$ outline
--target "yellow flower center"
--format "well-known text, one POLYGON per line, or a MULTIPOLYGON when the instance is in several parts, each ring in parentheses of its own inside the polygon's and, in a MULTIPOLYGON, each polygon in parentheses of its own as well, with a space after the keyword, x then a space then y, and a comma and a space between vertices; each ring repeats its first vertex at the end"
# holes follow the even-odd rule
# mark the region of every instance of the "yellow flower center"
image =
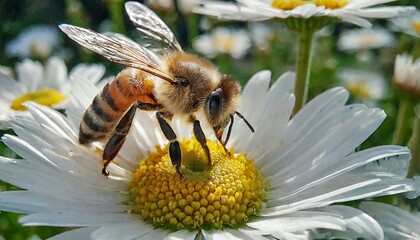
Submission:
POLYGON ((417 22, 413 22, 412 25, 412 29, 416 30, 415 31, 420 33, 420 22, 419 21, 417 22))
POLYGON ((54 89, 48 88, 44 88, 40 90, 35 92, 29 92, 15 99, 12 103, 10 107, 15 110, 22 111, 26 110, 26 107, 22 105, 24 102, 31 101, 35 102, 39 104, 48 106, 52 106, 62 101, 66 98, 66 96, 60 92, 54 89))
POLYGON ((368 84, 367 83, 359 82, 355 82, 353 83, 349 83, 346 87, 349 91, 349 92, 358 97, 361 99, 364 99, 369 100, 373 98, 372 95, 372 93, 368 84))
POLYGON ((291 10, 301 5, 308 4, 314 4, 317 6, 323 6, 328 9, 336 9, 341 8, 347 5, 348 3, 347 1, 343 0, 273 0, 272 5, 275 9, 276 8, 284 10, 291 10))
POLYGON ((209 165, 206 156, 199 143, 194 138, 190 140, 182 140, 181 147, 183 156, 181 169, 187 180, 182 180, 171 163, 168 153, 168 146, 162 149, 158 146, 156 152, 150 153, 148 157, 140 162, 138 168, 134 173, 131 185, 131 195, 135 203, 134 212, 140 214, 144 221, 152 223, 155 227, 167 228, 175 230, 180 229, 220 229, 224 227, 237 227, 246 222, 249 218, 257 215, 262 207, 265 199, 265 184, 255 166, 253 160, 247 160, 243 154, 227 154, 219 142, 207 141, 211 154, 211 165, 209 165))
POLYGON ((233 51, 235 44, 235 42, 233 38, 228 36, 216 36, 214 40, 215 41, 215 45, 218 49, 220 51, 224 53, 230 53, 233 51))
POLYGON ((375 34, 363 34, 360 38, 359 42, 360 46, 364 47, 368 47, 373 46, 377 44, 379 40, 375 34))

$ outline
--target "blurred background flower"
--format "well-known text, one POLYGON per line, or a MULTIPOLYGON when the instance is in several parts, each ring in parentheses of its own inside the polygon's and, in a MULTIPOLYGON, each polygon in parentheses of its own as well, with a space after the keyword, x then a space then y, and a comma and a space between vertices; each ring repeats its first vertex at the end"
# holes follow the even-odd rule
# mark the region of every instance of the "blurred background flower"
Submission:
POLYGON ((381 28, 371 28, 369 29, 361 29, 347 30, 342 32, 339 37, 337 45, 339 50, 343 51, 352 52, 369 49, 389 48, 395 46, 395 38, 389 30, 381 28))
POLYGON ((26 58, 30 57, 35 58, 45 59, 49 57, 57 46, 59 45, 61 41, 57 27, 53 26, 38 25, 36 26, 32 26, 28 28, 23 30, 16 38, 7 43, 5 50, 5 53, 10 56, 16 56, 22 58, 26 58))
POLYGON ((393 18, 390 19, 390 20, 392 24, 392 29, 415 37, 420 38, 420 11, 417 10, 417 11, 412 14, 406 15, 408 16, 404 16, 393 18))
POLYGON ((16 65, 16 80, 6 75, 0 74, 0 106, 0 128, 5 129, 10 127, 9 122, 14 116, 30 116, 23 104, 28 101, 33 101, 40 104, 60 109, 64 108, 70 92, 70 81, 77 76, 83 76, 93 83, 97 83, 102 77, 105 71, 104 66, 99 64, 93 65, 79 64, 68 74, 66 65, 59 57, 51 57, 47 62, 45 67, 39 62, 26 59, 16 65))
POLYGON ((227 54, 234 58, 239 59, 245 56, 251 46, 251 43, 249 35, 247 31, 242 29, 233 29, 222 27, 216 28, 210 33, 199 36, 193 40, 193 47, 196 51, 205 55, 209 58, 213 58, 221 54, 227 54))
POLYGON ((387 83, 384 77, 379 73, 371 71, 367 71, 358 69, 342 69, 338 72, 338 76, 340 80, 340 84, 349 90, 350 94, 359 100, 361 100, 369 105, 373 105, 377 101, 384 98, 387 92, 387 83))

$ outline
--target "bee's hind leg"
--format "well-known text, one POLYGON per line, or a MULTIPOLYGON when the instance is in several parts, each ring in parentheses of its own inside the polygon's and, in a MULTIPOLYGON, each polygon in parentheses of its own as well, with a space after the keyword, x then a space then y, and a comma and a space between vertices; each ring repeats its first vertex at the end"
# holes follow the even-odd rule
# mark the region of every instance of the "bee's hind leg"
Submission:
POLYGON ((103 160, 104 162, 102 172, 103 175, 108 176, 109 172, 106 169, 107 167, 119 152, 122 146, 131 127, 137 108, 144 110, 156 110, 161 108, 161 106, 157 104, 151 104, 145 103, 137 102, 131 106, 126 112, 120 120, 114 130, 113 135, 108 142, 105 147, 103 153, 103 160))
POLYGON ((180 176, 182 180, 186 179, 184 175, 181 171, 180 169, 182 161, 182 158, 180 145, 178 141, 177 142, 177 137, 175 133, 169 124, 164 118, 165 114, 164 112, 157 112, 156 115, 157 118, 162 131, 166 139, 170 141, 169 152, 170 158, 173 166, 175 166, 176 171, 180 176))

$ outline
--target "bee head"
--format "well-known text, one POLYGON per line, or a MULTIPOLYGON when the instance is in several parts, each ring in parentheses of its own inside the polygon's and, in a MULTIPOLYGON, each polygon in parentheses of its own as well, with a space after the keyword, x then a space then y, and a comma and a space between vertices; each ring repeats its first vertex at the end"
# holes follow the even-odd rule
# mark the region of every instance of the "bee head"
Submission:
POLYGON ((225 75, 221 78, 220 85, 214 90, 210 94, 205 100, 204 111, 207 118, 210 124, 214 127, 220 127, 224 128, 228 123, 230 119, 230 116, 234 114, 238 106, 239 99, 240 95, 240 86, 238 82, 234 80, 231 76, 225 75))

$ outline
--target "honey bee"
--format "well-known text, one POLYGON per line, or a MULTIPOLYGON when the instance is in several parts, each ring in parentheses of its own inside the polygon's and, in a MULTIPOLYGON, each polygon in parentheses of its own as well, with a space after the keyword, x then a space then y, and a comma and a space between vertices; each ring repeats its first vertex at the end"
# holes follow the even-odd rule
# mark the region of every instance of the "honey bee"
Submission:
POLYGON ((193 133, 205 152, 209 163, 211 165, 210 151, 206 143, 206 137, 196 116, 200 113, 204 113, 205 118, 212 127, 218 139, 228 153, 225 146, 229 139, 235 114, 244 120, 253 133, 254 131, 251 125, 240 113, 236 111, 241 91, 239 83, 230 76, 221 74, 209 61, 183 51, 175 36, 164 22, 153 12, 145 6, 137 2, 126 2, 125 7, 129 17, 139 31, 147 37, 158 42, 166 45, 167 53, 160 55, 122 35, 116 34, 100 34, 88 29, 65 24, 59 26, 64 33, 81 45, 103 56, 109 60, 129 67, 120 72, 113 80, 106 84, 100 93, 94 98, 92 103, 86 110, 80 124, 79 139, 80 144, 86 144, 96 141, 107 141, 103 153, 103 165, 102 174, 108 176, 107 166, 115 158, 122 146, 129 131, 137 109, 148 111, 156 111, 157 120, 164 135, 169 142, 169 153, 172 164, 181 178, 186 179, 180 169, 182 159, 180 146, 175 133, 168 122, 175 115, 184 116, 193 126, 193 133), (230 122, 225 141, 222 138, 222 133, 230 122))

